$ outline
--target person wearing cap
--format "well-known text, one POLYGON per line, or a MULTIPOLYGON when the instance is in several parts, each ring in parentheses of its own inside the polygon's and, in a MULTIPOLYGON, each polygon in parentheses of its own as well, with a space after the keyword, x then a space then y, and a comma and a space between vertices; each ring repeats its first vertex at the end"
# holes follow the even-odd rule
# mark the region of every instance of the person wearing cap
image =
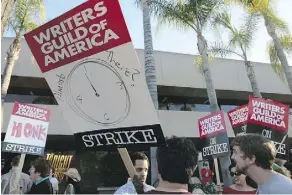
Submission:
POLYGON ((67 186, 66 184, 66 189, 64 194, 81 194, 80 184, 81 178, 81 177, 77 169, 75 168, 70 168, 63 174, 66 176, 67 186))

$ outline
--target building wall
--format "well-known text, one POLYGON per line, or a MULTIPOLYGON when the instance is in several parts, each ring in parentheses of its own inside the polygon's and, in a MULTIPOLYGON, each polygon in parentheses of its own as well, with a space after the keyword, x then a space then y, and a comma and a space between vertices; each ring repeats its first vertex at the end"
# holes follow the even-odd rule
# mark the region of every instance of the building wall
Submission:
MULTIPOLYGON (((173 136, 171 135, 190 137, 199 137, 198 125, 197 123, 198 119, 209 114, 208 112, 179 111, 159 110, 158 112, 158 116, 160 120, 163 131, 165 136, 173 136)), ((60 108, 58 105, 38 105, 44 108, 49 108, 52 112, 50 121, 49 130, 49 135, 72 135, 68 123, 69 121, 65 121, 60 108)), ((2 134, 6 132, 10 117, 13 107, 13 103, 4 103, 4 121, 2 130, 2 134)), ((225 115, 225 119, 227 127, 228 133, 227 131, 229 137, 235 137, 231 126, 226 114, 225 115)), ((292 137, 292 117, 290 117, 289 122, 289 137, 292 137)))
MULTIPOLYGON (((155 57, 157 76, 157 84, 161 86, 169 86, 184 87, 204 89, 206 88, 204 78, 194 64, 194 56, 192 55, 155 51, 155 57)), ((245 73, 245 69, 243 61, 224 59, 217 59, 211 62, 210 65, 214 81, 215 88, 219 90, 246 91, 252 91, 247 77, 245 73)), ((254 63, 255 71, 260 89, 263 93, 286 94, 291 94, 286 81, 281 80, 273 71, 269 64, 261 63, 254 63)), ((32 55, 24 39, 21 42, 22 45, 19 60, 17 61, 12 74, 16 76, 39 77, 43 77, 35 61, 33 60, 32 55)), ((2 38, 1 64, 5 64, 6 52, 13 39, 11 38, 2 38)), ((137 54, 142 65, 144 61, 143 50, 137 49, 137 54)), ((2 74, 5 66, 1 66, 2 74)))

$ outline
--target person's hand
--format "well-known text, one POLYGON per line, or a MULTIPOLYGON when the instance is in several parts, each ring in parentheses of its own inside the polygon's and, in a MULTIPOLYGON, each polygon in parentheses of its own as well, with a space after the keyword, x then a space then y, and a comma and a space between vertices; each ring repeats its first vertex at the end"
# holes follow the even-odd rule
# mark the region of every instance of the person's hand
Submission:
POLYGON ((216 185, 215 188, 217 192, 217 193, 221 194, 223 191, 223 186, 221 185, 216 185))
POLYGON ((206 173, 206 177, 209 177, 209 173, 206 173))

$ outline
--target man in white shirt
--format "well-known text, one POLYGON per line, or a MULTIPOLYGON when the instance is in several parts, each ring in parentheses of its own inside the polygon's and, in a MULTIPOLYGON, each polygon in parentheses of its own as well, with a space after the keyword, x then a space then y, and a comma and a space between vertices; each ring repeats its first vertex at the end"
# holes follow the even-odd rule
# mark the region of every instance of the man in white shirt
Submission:
POLYGON ((11 164, 12 168, 11 169, 8 173, 1 176, 1 194, 16 194, 20 193, 25 194, 29 192, 33 183, 29 175, 22 172, 21 171, 19 167, 18 168, 20 161, 20 155, 16 155, 12 160, 11 164), (16 176, 18 173, 19 171, 20 173, 19 183, 18 184, 15 182, 16 176))
MULTIPOLYGON (((155 189, 151 186, 146 184, 147 175, 148 175, 149 166, 149 162, 148 158, 144 153, 140 152, 137 152, 132 155, 132 158, 131 158, 138 177, 139 182, 143 184, 144 192, 145 192, 155 189)), ((136 190, 132 181, 133 180, 129 178, 127 183, 122 186, 116 190, 115 195, 119 194, 126 195, 133 195, 137 194, 136 190)))

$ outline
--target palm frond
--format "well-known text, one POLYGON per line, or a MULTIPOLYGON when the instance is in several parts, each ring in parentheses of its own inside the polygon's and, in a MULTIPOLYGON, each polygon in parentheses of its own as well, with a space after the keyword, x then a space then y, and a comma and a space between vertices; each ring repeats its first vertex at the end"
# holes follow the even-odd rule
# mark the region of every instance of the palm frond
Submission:
POLYGON ((214 13, 219 12, 220 10, 220 8, 224 1, 220 0, 190 0, 190 2, 194 2, 191 4, 195 6, 192 6, 193 9, 196 9, 196 17, 198 22, 199 22, 201 27, 205 27, 208 22, 214 13))
POLYGON ((43 3, 43 0, 17 0, 14 7, 9 23, 10 25, 14 30, 16 34, 19 32, 22 34, 35 28, 44 22, 45 18, 45 11, 43 3))
POLYGON ((273 5, 274 1, 275 0, 226 0, 226 3, 229 4, 233 4, 242 6, 250 13, 262 12, 261 13, 268 11, 266 10, 270 9, 271 5, 273 5))
POLYGON ((234 54, 244 59, 243 55, 242 55, 234 50, 236 49, 232 47, 219 42, 215 42, 215 43, 210 44, 208 51, 209 54, 211 54, 211 56, 219 56, 223 58, 224 58, 230 55, 234 54))
MULTIPOLYGON (((275 73, 283 80, 284 80, 284 73, 282 65, 278 57, 276 49, 275 49, 273 41, 271 41, 268 46, 268 51, 271 65, 275 73)), ((281 45, 286 53, 291 56, 292 54, 292 35, 288 34, 289 35, 283 35, 279 37, 281 45)))
POLYGON ((151 0, 151 2, 149 5, 150 13, 155 15, 159 20, 160 25, 165 24, 173 25, 180 28, 184 28, 188 27, 194 29, 196 32, 196 27, 193 12, 190 8, 188 4, 182 4, 178 2, 162 0, 151 0))
MULTIPOLYGON (((197 71, 198 69, 200 73, 203 74, 202 59, 201 55, 197 55, 199 56, 195 56, 194 62, 197 69, 197 71)), ((210 54, 208 56, 208 62, 211 62, 215 60, 215 56, 214 56, 210 54)))
POLYGON ((271 10, 268 10, 265 14, 271 22, 273 26, 276 30, 281 31, 279 32, 289 33, 289 29, 286 22, 278 16, 276 12, 274 10, 270 9, 271 10))
POLYGON ((255 32, 258 30, 258 26, 260 19, 260 15, 256 13, 250 13, 252 14, 247 14, 244 18, 244 22, 242 26, 241 24, 240 30, 239 30, 242 37, 242 44, 248 49, 250 48, 252 43, 255 32))
POLYGON ((225 9, 224 11, 216 14, 214 16, 212 19, 212 25, 214 28, 223 27, 231 31, 234 31, 234 29, 231 23, 231 18, 230 13, 229 15, 225 9))

